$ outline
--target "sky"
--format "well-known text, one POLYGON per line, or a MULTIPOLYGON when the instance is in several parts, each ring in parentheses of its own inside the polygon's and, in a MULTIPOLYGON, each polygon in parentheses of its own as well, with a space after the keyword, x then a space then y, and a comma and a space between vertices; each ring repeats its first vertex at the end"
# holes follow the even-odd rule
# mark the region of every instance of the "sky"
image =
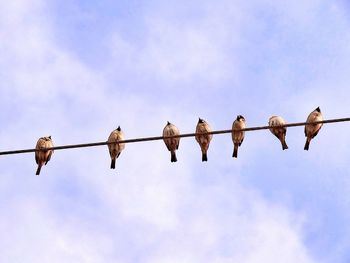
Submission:
MULTIPOLYGON (((55 145, 106 141, 111 131, 120 125, 127 139, 161 135, 167 121, 174 123, 182 133, 193 133, 199 117, 205 119, 214 130, 229 129, 237 115, 244 115, 248 127, 266 125, 270 116, 279 114, 288 122, 304 122, 309 113, 319 106, 325 119, 349 117, 350 4, 345 1, 311 0, 297 3, 267 0, 240 1, 172 1, 114 1, 0 0, 0 103, 1 108, 0 151, 33 148, 39 137, 51 135, 55 145)), ((0 156, 0 205, 0 262, 118 262, 172 263, 177 262, 258 263, 262 262, 341 263, 350 261, 350 183, 348 123, 325 124, 306 152, 303 148, 305 141, 303 127, 288 128, 286 139, 289 149, 283 152, 279 142, 268 130, 248 132, 235 160, 231 157, 233 148, 230 134, 214 135, 208 154, 208 162, 202 164, 200 149, 194 138, 182 138, 175 163, 170 163, 170 154, 162 141, 127 144, 116 164, 116 170, 109 169, 110 159, 106 146, 55 151, 49 163, 43 168, 39 177, 35 176, 36 165, 33 153, 0 156)))

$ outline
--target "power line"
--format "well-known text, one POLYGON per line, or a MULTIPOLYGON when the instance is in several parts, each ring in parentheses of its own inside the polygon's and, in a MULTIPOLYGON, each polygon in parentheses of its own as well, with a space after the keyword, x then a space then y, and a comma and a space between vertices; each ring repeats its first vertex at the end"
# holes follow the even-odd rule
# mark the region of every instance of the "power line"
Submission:
MULTIPOLYGON (((129 139, 117 142, 120 143, 131 143, 151 141, 162 140, 166 138, 175 138, 190 137, 194 137, 197 133, 189 133, 185 134, 163 137, 164 136, 149 137, 129 139)), ((115 143, 108 143, 106 140, 102 142, 89 143, 79 144, 75 144, 58 146, 47 148, 41 150, 58 150, 78 148, 82 148, 99 146, 111 144, 115 143)), ((253 127, 237 130, 235 131, 253 131, 262 130, 279 127, 289 127, 304 126, 311 123, 303 122, 296 123, 292 123, 281 125, 270 127, 272 126, 261 126, 253 127)), ((0 155, 6 155, 28 153, 38 151, 35 149, 24 149, 22 150, 18 150, 6 151, 0 152, 0 155)), ((317 124, 321 123, 326 124, 331 123, 346 122, 350 121, 350 118, 342 118, 338 119, 332 119, 320 121, 316 121, 311 124, 317 124)), ((208 134, 220 134, 231 133, 232 129, 227 130, 219 130, 206 133, 208 134)))

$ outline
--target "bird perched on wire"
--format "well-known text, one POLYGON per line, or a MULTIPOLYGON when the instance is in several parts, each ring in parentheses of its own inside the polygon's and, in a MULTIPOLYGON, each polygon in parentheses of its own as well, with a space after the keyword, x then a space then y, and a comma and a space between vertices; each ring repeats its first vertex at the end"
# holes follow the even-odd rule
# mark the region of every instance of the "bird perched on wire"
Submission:
MULTIPOLYGON (((288 149, 288 147, 285 140, 286 135, 286 131, 287 131, 286 127, 274 127, 269 129, 271 132, 272 133, 280 140, 282 147, 283 150, 288 149)), ((275 126, 284 125, 285 123, 285 122, 282 117, 278 116, 273 116, 269 118, 269 123, 268 123, 270 127, 275 126)))
POLYGON ((124 139, 124 134, 121 129, 119 125, 118 128, 111 132, 107 142, 108 142, 108 146, 111 159, 111 164, 110 168, 115 170, 115 166, 116 160, 119 156, 122 151, 125 147, 125 143, 118 143, 119 141, 123 141, 124 139))
MULTIPOLYGON (((171 162, 177 162, 177 159, 175 151, 178 150, 180 139, 180 137, 176 137, 178 138, 163 138, 164 142, 167 147, 167 148, 171 153, 171 162)), ((163 130, 163 137, 173 136, 178 135, 180 135, 180 133, 177 127, 168 121, 167 124, 163 130)))
POLYGON ((54 151, 52 150, 44 150, 48 148, 54 147, 53 142, 51 136, 47 136, 49 137, 42 137, 37 141, 35 154, 35 158, 36 162, 38 165, 38 167, 36 171, 36 175, 39 175, 41 170, 42 166, 47 164, 51 157, 54 151))
POLYGON ((309 124, 306 124, 305 127, 304 131, 305 133, 305 137, 307 137, 306 142, 304 148, 304 150, 308 150, 309 149, 309 145, 312 139, 317 135, 323 124, 324 123, 312 124, 312 123, 318 121, 323 121, 323 116, 319 107, 318 106, 315 110, 310 113, 306 121, 307 123, 311 123, 309 124))
POLYGON ((210 142, 212 139, 213 135, 211 134, 207 134, 207 133, 212 131, 211 128, 208 123, 204 120, 200 118, 199 119, 196 128, 196 133, 195 138, 196 140, 199 144, 201 148, 202 154, 202 160, 203 162, 208 160, 207 157, 207 153, 209 146, 210 142))
POLYGON ((232 140, 234 144, 234 148, 232 157, 237 158, 238 154, 238 147, 241 146, 242 143, 244 139, 245 133, 244 131, 238 131, 236 130, 245 129, 246 125, 245 124, 245 119, 242 115, 238 115, 235 121, 233 122, 232 127, 232 140))

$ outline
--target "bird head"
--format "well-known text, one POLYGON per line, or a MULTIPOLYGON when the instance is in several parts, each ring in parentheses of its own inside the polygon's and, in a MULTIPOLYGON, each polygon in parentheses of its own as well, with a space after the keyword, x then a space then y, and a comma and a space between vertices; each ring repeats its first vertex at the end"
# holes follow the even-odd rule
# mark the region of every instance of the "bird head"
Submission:
POLYGON ((51 140, 51 135, 47 137, 47 140, 51 140))
POLYGON ((172 124, 168 121, 167 120, 167 125, 171 125, 172 124))
POLYGON ((204 123, 204 120, 200 118, 199 117, 198 123, 204 123))
POLYGON ((117 129, 119 131, 121 131, 121 129, 119 125, 117 129))
POLYGON ((320 107, 317 107, 315 110, 315 111, 320 112, 321 112, 320 107))
POLYGON ((238 115, 236 120, 239 121, 244 121, 245 120, 243 116, 242 115, 238 115))

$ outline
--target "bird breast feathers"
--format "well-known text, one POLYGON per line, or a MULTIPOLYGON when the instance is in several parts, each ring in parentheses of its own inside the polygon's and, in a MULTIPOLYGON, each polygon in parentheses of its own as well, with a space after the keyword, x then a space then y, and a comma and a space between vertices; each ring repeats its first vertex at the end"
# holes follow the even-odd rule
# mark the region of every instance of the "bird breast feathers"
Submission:
POLYGON ((274 116, 270 118, 269 122, 269 126, 273 126, 284 125, 285 123, 285 122, 282 117, 276 116, 274 116))
POLYGON ((205 123, 201 123, 197 125, 196 132, 197 133, 196 138, 198 142, 198 140, 202 140, 204 139, 206 141, 211 140, 213 135, 211 134, 204 134, 212 131, 209 125, 205 123))
POLYGON ((49 160, 50 157, 53 152, 53 150, 43 151, 41 151, 39 150, 43 149, 54 147, 53 143, 51 139, 47 137, 43 137, 39 139, 36 146, 36 149, 40 151, 38 151, 35 152, 35 158, 37 163, 41 162, 45 162, 49 160))
POLYGON ((314 111, 311 113, 310 114, 307 119, 307 122, 322 121, 323 119, 323 118, 322 114, 316 111, 314 111))
POLYGON ((232 128, 235 129, 244 129, 245 127, 245 122, 243 121, 236 121, 238 120, 234 121, 233 126, 232 128))
MULTIPOLYGON (((108 139, 108 142, 117 142, 123 140, 124 140, 124 135, 121 131, 115 130, 110 135, 108 139)), ((114 152, 116 154, 125 148, 125 143, 117 143, 113 144, 108 144, 108 146, 110 153, 114 152)))
POLYGON ((42 138, 40 138, 37 143, 36 148, 37 149, 43 149, 51 147, 53 147, 53 143, 51 139, 47 139, 44 137, 42 138))
MULTIPOLYGON (((170 136, 179 135, 180 133, 176 126, 172 124, 170 124, 165 127, 163 131, 163 136, 166 137, 170 136)), ((169 151, 173 151, 176 150, 179 144, 180 138, 164 138, 164 141, 167 146, 169 151)))
POLYGON ((179 132, 179 131, 176 126, 172 125, 168 125, 164 128, 163 133, 163 135, 166 136, 172 136, 181 134, 179 132))
POLYGON ((113 131, 110 135, 108 139, 108 141, 113 141, 124 140, 124 134, 120 131, 116 130, 114 131, 113 131))

